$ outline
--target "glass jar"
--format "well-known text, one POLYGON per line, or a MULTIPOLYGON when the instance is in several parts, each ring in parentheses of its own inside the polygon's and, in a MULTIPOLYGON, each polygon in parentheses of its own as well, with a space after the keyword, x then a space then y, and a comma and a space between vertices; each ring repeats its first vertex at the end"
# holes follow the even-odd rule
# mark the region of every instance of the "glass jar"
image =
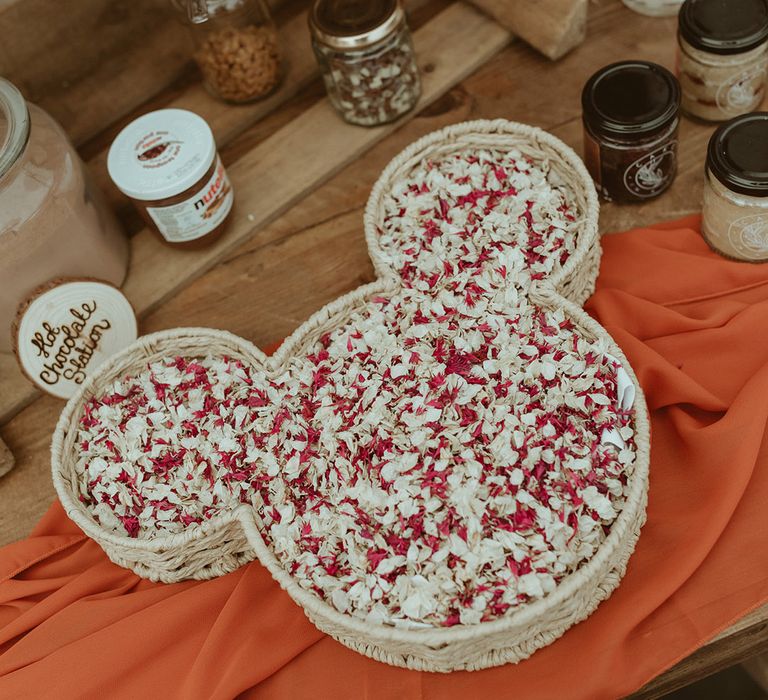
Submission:
POLYGON ((232 103, 245 103, 266 97, 278 87, 283 75, 283 69, 277 31, 264 0, 176 0, 183 3, 194 44, 194 58, 201 72, 205 88, 215 96, 232 103))
POLYGON ((392 121, 411 110, 417 103, 421 93, 420 79, 412 43, 403 8, 397 0, 315 0, 309 20, 313 46, 331 103, 346 121, 357 125, 373 126, 392 121))
POLYGON ((768 112, 748 114, 734 119, 717 129, 710 139, 707 156, 707 165, 703 212, 702 234, 712 248, 727 257, 743 261, 760 262, 768 260, 768 112))
POLYGON ((582 93, 585 162, 602 196, 609 201, 628 202, 642 202, 657 196, 666 190, 673 182, 677 169, 677 137, 679 122, 680 90, 678 82, 668 70, 656 64, 642 61, 627 61, 610 65, 598 71, 589 79, 582 93))
POLYGON ((0 78, 0 351, 11 351, 11 327, 20 304, 36 289, 54 279, 64 277, 86 277, 106 281, 118 286, 123 282, 127 270, 129 255, 128 242, 101 193, 94 185, 87 170, 61 127, 42 109, 26 102, 20 92, 8 81, 0 78))
POLYGON ((623 0, 624 5, 636 12, 647 16, 660 17, 672 16, 677 15, 683 0, 623 0))
POLYGON ((164 109, 147 113, 130 123, 117 135, 108 153, 107 165, 110 176, 117 187, 130 198, 153 232, 159 235, 163 242, 173 247, 198 248, 210 245, 224 233, 234 202, 232 186, 219 156, 212 131, 204 119, 191 111, 178 109, 164 109))
POLYGON ((768 63, 768 0, 686 0, 679 13, 678 48, 678 74, 682 90, 682 107, 687 114, 706 121, 723 121, 754 110, 763 101, 768 63))

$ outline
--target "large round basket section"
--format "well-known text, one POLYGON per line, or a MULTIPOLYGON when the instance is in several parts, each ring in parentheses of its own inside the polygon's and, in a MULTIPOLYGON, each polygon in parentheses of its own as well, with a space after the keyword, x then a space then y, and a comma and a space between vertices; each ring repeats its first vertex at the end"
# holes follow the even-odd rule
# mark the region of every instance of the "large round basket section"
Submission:
POLYGON ((477 670, 520 661, 556 640, 571 627, 585 619, 615 590, 623 577, 645 521, 649 478, 650 440, 648 413, 643 393, 625 356, 603 328, 578 306, 550 290, 537 295, 537 303, 543 308, 564 308, 568 315, 587 336, 605 341, 609 351, 626 370, 635 388, 634 413, 636 456, 624 507, 612 525, 610 533, 592 558, 560 582, 554 592, 539 600, 521 607, 505 617, 484 623, 432 629, 406 629, 371 623, 342 613, 297 583, 282 566, 264 541, 255 520, 247 517, 242 518, 243 528, 258 558, 318 628, 357 652, 391 665, 433 672, 450 672, 460 670, 477 670))
POLYGON ((516 151, 535 162, 543 165, 553 179, 568 192, 579 214, 576 247, 570 258, 549 281, 561 295, 581 306, 592 293, 598 273, 601 254, 598 226, 599 205, 593 181, 581 160, 570 147, 544 130, 527 125, 500 119, 470 121, 448 126, 425 136, 407 147, 389 163, 373 187, 365 212, 365 230, 369 249, 379 276, 383 278, 388 275, 388 265, 378 246, 378 233, 385 215, 384 199, 395 188, 395 184, 404 179, 421 163, 450 155, 479 150, 516 151))
POLYGON ((183 533, 144 539, 114 534, 97 524, 79 498, 81 491, 75 467, 77 461, 75 440, 85 404, 116 380, 134 373, 154 361, 176 356, 201 357, 210 354, 226 355, 252 366, 261 366, 265 356, 255 346, 232 334, 211 329, 183 328, 146 335, 102 365, 68 402, 59 419, 54 435, 51 449, 53 482, 63 506, 68 515, 84 532, 101 546, 114 563, 130 569, 142 577, 157 581, 175 582, 187 579, 207 579, 227 573, 254 559, 255 555, 244 534, 236 511, 189 528, 183 533))
MULTIPOLYGON (((626 358, 607 332, 580 307, 594 288, 600 257, 597 197, 588 173, 574 152, 557 139, 536 128, 499 120, 470 122, 452 126, 422 138, 394 159, 376 184, 365 212, 365 235, 380 279, 327 305, 299 327, 270 358, 247 341, 223 331, 195 328, 165 331, 145 336, 103 364, 69 401, 59 419, 52 443, 52 469, 55 488, 69 517, 105 550, 111 560, 146 578, 163 582, 215 578, 257 558, 318 628, 357 652, 392 665, 434 672, 481 669, 521 660, 554 641, 573 625, 585 619, 619 585, 644 523, 649 480, 649 419, 642 391, 626 358), (620 413, 632 426, 635 453, 625 461, 623 501, 601 533, 600 543, 561 577, 545 596, 524 600, 494 619, 472 624, 402 626, 340 611, 316 588, 294 576, 265 524, 264 508, 239 501, 230 509, 173 534, 131 537, 99 524, 82 500, 83 486, 78 469, 78 435, 86 406, 91 399, 102 395, 116 380, 139 372, 155 361, 178 357, 225 356, 236 359, 270 381, 290 371, 297 360, 311 352, 318 338, 342 329, 352 316, 384 294, 395 295, 400 281, 392 274, 393 265, 379 245, 385 197, 424 160, 472 149, 510 149, 540 163, 555 185, 564 190, 577 215, 571 229, 577 238, 569 255, 547 280, 542 279, 522 292, 534 311, 556 312, 582 338, 599 344, 600 352, 611 357, 626 373, 625 389, 634 386, 634 396, 620 413)), ((316 462, 323 476, 336 465, 333 455, 316 462)), ((340 511, 331 509, 331 521, 338 521, 340 511)), ((286 465, 280 453, 277 474, 286 465)), ((340 356, 353 351, 344 343, 340 356)), ((255 462, 261 469, 267 459, 260 457, 255 462)), ((498 228, 506 235, 507 219, 498 228)))

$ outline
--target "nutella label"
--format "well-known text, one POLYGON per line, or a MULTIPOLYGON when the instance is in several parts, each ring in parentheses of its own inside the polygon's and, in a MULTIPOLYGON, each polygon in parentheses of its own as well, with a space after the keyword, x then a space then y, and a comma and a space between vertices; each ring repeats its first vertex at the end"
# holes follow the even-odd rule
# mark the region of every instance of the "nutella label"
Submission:
POLYGON ((210 232, 222 223, 232 208, 234 196, 229 180, 221 160, 217 158, 216 167, 212 176, 205 185, 188 199, 180 203, 162 207, 147 207, 148 213, 165 239, 171 242, 181 242, 195 240, 210 232))
POLYGON ((728 230, 728 238, 739 257, 749 260, 762 260, 768 257, 768 214, 753 214, 738 218, 731 223, 728 230))
POLYGON ((106 283, 91 281, 69 281, 57 284, 38 295, 22 310, 17 326, 16 353, 24 373, 42 390, 60 398, 67 398, 73 395, 91 373, 108 358, 137 339, 137 326, 134 312, 129 302, 119 290, 106 283))
POLYGON ((626 189, 635 196, 641 198, 647 198, 655 196, 664 190, 670 183, 676 171, 676 155, 677 141, 673 140, 668 142, 633 162, 626 170, 624 176, 624 181, 626 189))

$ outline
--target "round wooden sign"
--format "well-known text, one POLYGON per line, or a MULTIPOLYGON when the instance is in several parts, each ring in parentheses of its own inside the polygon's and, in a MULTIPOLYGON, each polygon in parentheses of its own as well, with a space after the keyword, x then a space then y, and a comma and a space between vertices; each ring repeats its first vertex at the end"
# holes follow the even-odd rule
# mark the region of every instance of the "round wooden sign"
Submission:
POLYGON ((15 351, 22 370, 40 389, 59 398, 69 398, 98 366, 112 355, 137 339, 137 323, 132 306, 118 289, 107 283, 90 280, 65 280, 52 282, 39 290, 20 306, 15 326, 15 351))

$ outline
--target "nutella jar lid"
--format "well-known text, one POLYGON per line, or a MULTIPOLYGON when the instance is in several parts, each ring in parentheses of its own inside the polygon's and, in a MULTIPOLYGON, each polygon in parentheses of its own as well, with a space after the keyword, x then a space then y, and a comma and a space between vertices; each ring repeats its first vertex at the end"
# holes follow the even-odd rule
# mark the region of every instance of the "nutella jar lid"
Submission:
POLYGON ((707 165, 712 174, 730 190, 736 192, 757 197, 768 197, 768 112, 757 112, 738 117, 720 126, 714 133, 709 142, 707 157, 707 165))
POLYGON ((372 46, 385 39, 403 24, 406 16, 398 0, 315 0, 309 16, 309 24, 312 35, 323 44, 342 51, 360 49, 372 46))
POLYGON ((660 65, 644 61, 625 61, 609 65, 596 72, 587 82, 582 93, 582 104, 584 119, 595 134, 611 137, 627 138, 652 136, 663 131, 677 119, 681 100, 679 83, 672 73, 660 65))
POLYGON ((125 194, 134 199, 145 201, 161 200, 180 194, 199 182, 211 166, 216 156, 216 146, 212 131, 204 119, 190 111, 178 109, 164 109, 147 113, 127 125, 116 137, 109 150, 107 165, 110 176, 117 187, 125 194))
POLYGON ((768 0, 686 0, 679 13, 679 34, 688 44, 697 49, 716 54, 731 54, 745 52, 757 47, 768 40, 768 0))

